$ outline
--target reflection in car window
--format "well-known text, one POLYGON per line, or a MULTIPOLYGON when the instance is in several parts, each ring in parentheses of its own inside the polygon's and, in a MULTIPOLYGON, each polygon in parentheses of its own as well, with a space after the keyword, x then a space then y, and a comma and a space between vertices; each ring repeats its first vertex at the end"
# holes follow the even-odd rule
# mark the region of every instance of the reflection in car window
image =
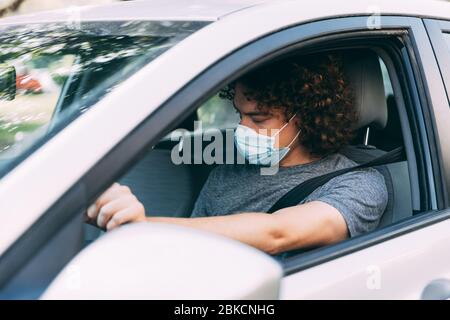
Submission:
POLYGON ((53 23, 3 27, 0 31, 0 176, 4 174, 68 123, 84 112, 136 71, 185 37, 204 26, 208 22, 171 21, 95 22, 82 23, 75 27, 71 25, 53 23))
POLYGON ((0 101, 0 156, 7 156, 9 150, 18 144, 28 136, 39 131, 44 131, 49 123, 61 92, 62 84, 67 76, 71 71, 76 59, 74 55, 68 54, 41 56, 29 55, 22 55, 16 59, 9 60, 6 64, 14 67, 16 75, 16 92, 14 97, 0 101))

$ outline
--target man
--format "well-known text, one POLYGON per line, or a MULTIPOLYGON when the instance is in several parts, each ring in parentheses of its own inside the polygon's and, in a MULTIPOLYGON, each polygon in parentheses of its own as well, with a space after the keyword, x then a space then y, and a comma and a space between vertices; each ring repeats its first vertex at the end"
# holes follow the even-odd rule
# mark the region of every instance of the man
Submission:
POLYGON ((383 176, 374 169, 357 170, 334 178, 316 190, 298 205, 282 209, 272 214, 266 213, 276 201, 292 188, 310 178, 343 168, 356 165, 353 161, 338 153, 339 148, 350 141, 356 117, 352 96, 341 70, 341 58, 328 54, 318 54, 309 57, 284 59, 270 64, 244 75, 221 92, 222 97, 232 100, 241 120, 235 132, 236 147, 249 162, 244 165, 219 165, 210 174, 197 200, 191 218, 145 217, 144 207, 126 186, 114 184, 88 209, 87 216, 109 231, 127 222, 173 223, 217 233, 245 243, 271 254, 277 254, 294 249, 331 244, 371 230, 376 227, 386 207, 388 196, 383 176), (278 166, 278 171, 272 175, 262 175, 260 169, 266 165, 278 166))

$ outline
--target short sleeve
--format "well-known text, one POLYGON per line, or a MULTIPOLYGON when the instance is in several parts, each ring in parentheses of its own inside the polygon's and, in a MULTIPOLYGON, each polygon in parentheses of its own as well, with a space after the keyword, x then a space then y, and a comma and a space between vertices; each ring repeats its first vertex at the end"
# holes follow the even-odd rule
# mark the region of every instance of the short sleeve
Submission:
POLYGON ((329 204, 338 210, 342 215, 347 225, 350 236, 356 236, 372 230, 377 226, 386 208, 388 200, 388 194, 387 189, 383 175, 373 168, 350 172, 332 179, 320 188, 316 189, 311 195, 306 198, 304 202, 319 201, 329 204))

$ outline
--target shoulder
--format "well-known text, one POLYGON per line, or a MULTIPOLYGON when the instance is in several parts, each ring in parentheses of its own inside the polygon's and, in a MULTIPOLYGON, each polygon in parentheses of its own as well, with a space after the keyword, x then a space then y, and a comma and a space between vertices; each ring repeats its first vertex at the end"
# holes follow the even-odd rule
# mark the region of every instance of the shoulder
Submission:
MULTIPOLYGON (((347 224, 351 236, 357 235, 369 231, 376 227, 388 203, 388 192, 384 177, 379 171, 373 168, 360 169, 343 174, 332 179, 311 194, 307 201, 318 200, 326 203, 336 208, 343 216, 347 224)), ((356 164, 349 159, 338 155, 341 166, 345 161, 347 168, 356 164)))
MULTIPOLYGON (((338 190, 343 193, 348 193, 349 196, 356 195, 361 199, 367 198, 369 197, 375 200, 375 199, 381 202, 386 202, 388 196, 386 183, 383 175, 377 170, 373 168, 366 168, 362 169, 359 169, 343 174, 331 179, 320 188, 317 192, 327 192, 338 190)), ((358 164, 356 162, 339 153, 337 153, 329 156, 335 170, 352 167, 358 164)))

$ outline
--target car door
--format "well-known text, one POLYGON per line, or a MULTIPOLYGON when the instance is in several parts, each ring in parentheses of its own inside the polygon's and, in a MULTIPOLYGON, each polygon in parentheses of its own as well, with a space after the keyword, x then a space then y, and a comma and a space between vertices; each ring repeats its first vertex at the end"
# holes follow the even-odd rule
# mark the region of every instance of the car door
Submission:
MULTIPOLYGON (((450 209, 444 209, 422 214, 383 233, 380 229, 379 236, 383 238, 379 243, 341 256, 339 247, 331 248, 336 258, 321 263, 320 255, 310 257, 311 261, 305 263, 292 261, 287 270, 287 275, 283 280, 281 297, 285 299, 319 299, 450 299, 450 293, 450 235, 448 231, 450 227, 450 209)), ((434 48, 431 47, 421 23, 414 24, 410 29, 415 39, 415 47, 422 67, 422 76, 428 92, 433 111, 434 123, 428 130, 433 131, 441 138, 435 148, 441 149, 432 155, 444 166, 448 166, 449 148, 445 142, 450 138, 450 132, 446 127, 445 122, 449 113, 449 105, 445 95, 444 84, 449 93, 450 47, 450 23, 441 21, 424 20, 434 48), (436 67, 437 58, 440 70, 436 67)), ((448 190, 448 176, 443 182, 442 188, 448 190)), ((447 200, 442 201, 443 208, 448 206, 447 200)), ((355 241, 355 249, 359 247, 355 241)))
POLYGON ((307 48, 314 38, 315 45, 330 46, 333 39, 348 40, 356 35, 358 39, 374 36, 404 35, 405 46, 399 57, 406 65, 404 72, 409 80, 411 99, 409 103, 415 110, 419 119, 411 127, 417 126, 407 148, 415 150, 414 143, 424 151, 416 164, 421 166, 424 172, 418 180, 428 187, 413 201, 416 212, 414 216, 365 235, 328 247, 287 259, 283 264, 285 275, 281 285, 281 299, 321 299, 325 298, 384 299, 417 299, 422 297, 443 298, 440 288, 446 288, 450 274, 449 257, 450 236, 448 232, 450 225, 450 213, 446 188, 448 173, 445 169, 445 163, 449 163, 449 155, 440 144, 449 135, 443 125, 450 117, 443 81, 422 21, 417 17, 380 17, 379 30, 371 30, 367 25, 367 17, 356 17, 326 20, 297 26, 263 38, 243 48, 219 62, 193 81, 163 105, 157 119, 149 118, 145 130, 150 134, 173 108, 178 108, 179 112, 189 114, 207 97, 223 84, 254 65, 288 51, 287 47, 307 48), (434 135, 426 134, 434 131, 434 135))
MULTIPOLYGON (((423 209, 420 214, 365 235, 284 261, 285 277, 282 283, 280 299, 319 298, 420 298, 426 286, 436 280, 449 278, 448 270, 450 237, 447 231, 450 225, 448 205, 448 196, 445 192, 446 171, 439 165, 448 161, 449 155, 443 152, 431 153, 440 147, 437 137, 444 138, 446 133, 439 124, 450 119, 445 91, 441 76, 421 19, 406 17, 381 17, 379 31, 368 30, 366 17, 353 17, 321 21, 298 26, 270 35, 244 47, 212 66, 160 107, 159 112, 145 121, 137 135, 143 137, 159 137, 189 114, 207 97, 218 89, 224 83, 239 75, 244 70, 286 51, 280 50, 294 44, 307 46, 311 38, 317 37, 317 44, 327 45, 331 40, 327 35, 342 31, 340 36, 343 40, 352 36, 352 31, 359 37, 374 35, 387 36, 394 34, 393 28, 400 35, 407 35, 404 39, 407 43, 401 57, 410 63, 406 72, 411 83, 412 99, 411 105, 417 108, 418 127, 412 140, 423 149, 422 167, 426 172, 420 178, 427 187, 421 196, 417 210, 423 209), (170 116, 175 108, 178 112, 178 118, 171 123, 170 116), (435 136, 426 136, 429 130, 435 130, 435 136), (438 110, 439 118, 433 118, 438 110), (427 205, 423 203, 426 195, 427 205)), ((129 138, 125 145, 133 140, 129 138)), ((134 140, 134 146, 140 143, 134 140)))

